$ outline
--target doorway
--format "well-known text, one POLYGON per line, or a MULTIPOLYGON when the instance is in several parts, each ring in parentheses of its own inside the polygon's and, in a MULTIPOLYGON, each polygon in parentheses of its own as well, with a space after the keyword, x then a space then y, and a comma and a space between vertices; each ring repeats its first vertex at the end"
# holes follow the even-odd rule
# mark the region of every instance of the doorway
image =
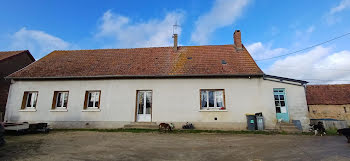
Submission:
POLYGON ((289 116, 288 109, 286 101, 286 98, 285 89, 280 88, 278 89, 273 89, 274 91, 274 99, 276 111, 276 116, 277 120, 284 122, 289 123, 289 116))
POLYGON ((143 91, 137 91, 137 99, 136 116, 136 121, 139 122, 151 122, 152 118, 152 91, 145 91, 141 90, 143 91))

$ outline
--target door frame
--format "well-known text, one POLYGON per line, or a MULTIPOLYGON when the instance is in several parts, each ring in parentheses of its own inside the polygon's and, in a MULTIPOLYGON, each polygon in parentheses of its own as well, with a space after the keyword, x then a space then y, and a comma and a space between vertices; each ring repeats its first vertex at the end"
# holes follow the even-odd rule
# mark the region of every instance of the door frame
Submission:
POLYGON ((136 90, 136 94, 135 105, 135 110, 134 114, 135 112, 134 118, 134 122, 138 122, 137 119, 137 113, 138 101, 137 103, 138 99, 138 92, 141 91, 150 91, 152 95, 151 100, 151 120, 150 122, 154 121, 153 120, 152 116, 153 118, 153 90, 149 90, 145 89, 146 90, 136 90))
MULTIPOLYGON (((286 114, 288 118, 288 122, 290 122, 290 118, 288 104, 287 93, 285 88, 273 88, 273 96, 274 97, 275 93, 274 90, 283 90, 284 99, 285 103, 286 111, 285 115, 286 114)), ((275 114, 277 120, 278 122, 277 113, 278 115, 277 111, 276 113, 276 106, 273 107, 275 107, 274 109, 275 109, 276 116, 275 114)), ((274 98, 273 98, 274 101, 274 106, 275 104, 275 102, 274 98)), ((280 93, 279 91, 278 93, 280 93)))

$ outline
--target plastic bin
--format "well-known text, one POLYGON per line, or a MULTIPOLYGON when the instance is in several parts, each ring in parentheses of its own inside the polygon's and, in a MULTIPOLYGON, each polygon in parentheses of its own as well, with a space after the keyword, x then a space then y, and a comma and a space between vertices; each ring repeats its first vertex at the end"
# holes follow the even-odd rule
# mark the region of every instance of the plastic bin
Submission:
POLYGON ((264 130, 264 120, 263 116, 256 116, 257 124, 257 130, 264 130))
POLYGON ((255 115, 246 115, 247 119, 247 129, 252 131, 256 130, 256 119, 255 115))

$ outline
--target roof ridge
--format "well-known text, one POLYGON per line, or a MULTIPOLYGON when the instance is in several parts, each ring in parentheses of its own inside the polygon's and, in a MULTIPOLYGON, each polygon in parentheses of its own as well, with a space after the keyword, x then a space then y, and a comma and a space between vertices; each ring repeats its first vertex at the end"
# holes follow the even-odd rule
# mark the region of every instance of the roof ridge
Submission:
MULTIPOLYGON (((161 46, 157 47, 144 47, 128 48, 107 48, 101 49, 103 48, 97 49, 82 49, 66 50, 55 50, 52 52, 57 51, 86 51, 103 50, 118 50, 122 49, 124 50, 141 49, 146 49, 163 48, 173 48, 173 46, 161 46)), ((215 46, 227 46, 232 44, 226 44, 224 45, 199 45, 183 46, 177 46, 180 47, 198 47, 215 46)))
POLYGON ((28 50, 14 50, 12 51, 0 51, 0 53, 5 52, 19 52, 30 51, 28 50))

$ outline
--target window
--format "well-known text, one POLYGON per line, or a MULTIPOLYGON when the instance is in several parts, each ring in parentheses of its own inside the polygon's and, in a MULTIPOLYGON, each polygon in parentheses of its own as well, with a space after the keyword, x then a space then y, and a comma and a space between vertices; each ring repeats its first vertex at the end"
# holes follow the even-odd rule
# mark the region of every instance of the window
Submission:
POLYGON ((54 93, 53 100, 52 109, 66 109, 67 107, 68 102, 68 98, 69 92, 67 91, 55 91, 54 93))
POLYGON ((202 90, 200 91, 201 99, 201 109, 219 109, 223 110, 225 109, 224 100, 224 90, 202 90))
POLYGON ((98 91, 87 91, 85 95, 85 98, 84 109, 98 109, 100 105, 100 93, 102 92, 98 91))
POLYGON ((38 92, 34 91, 35 92, 24 92, 23 100, 22 101, 22 105, 21 109, 35 109, 36 107, 37 102, 38 92))

